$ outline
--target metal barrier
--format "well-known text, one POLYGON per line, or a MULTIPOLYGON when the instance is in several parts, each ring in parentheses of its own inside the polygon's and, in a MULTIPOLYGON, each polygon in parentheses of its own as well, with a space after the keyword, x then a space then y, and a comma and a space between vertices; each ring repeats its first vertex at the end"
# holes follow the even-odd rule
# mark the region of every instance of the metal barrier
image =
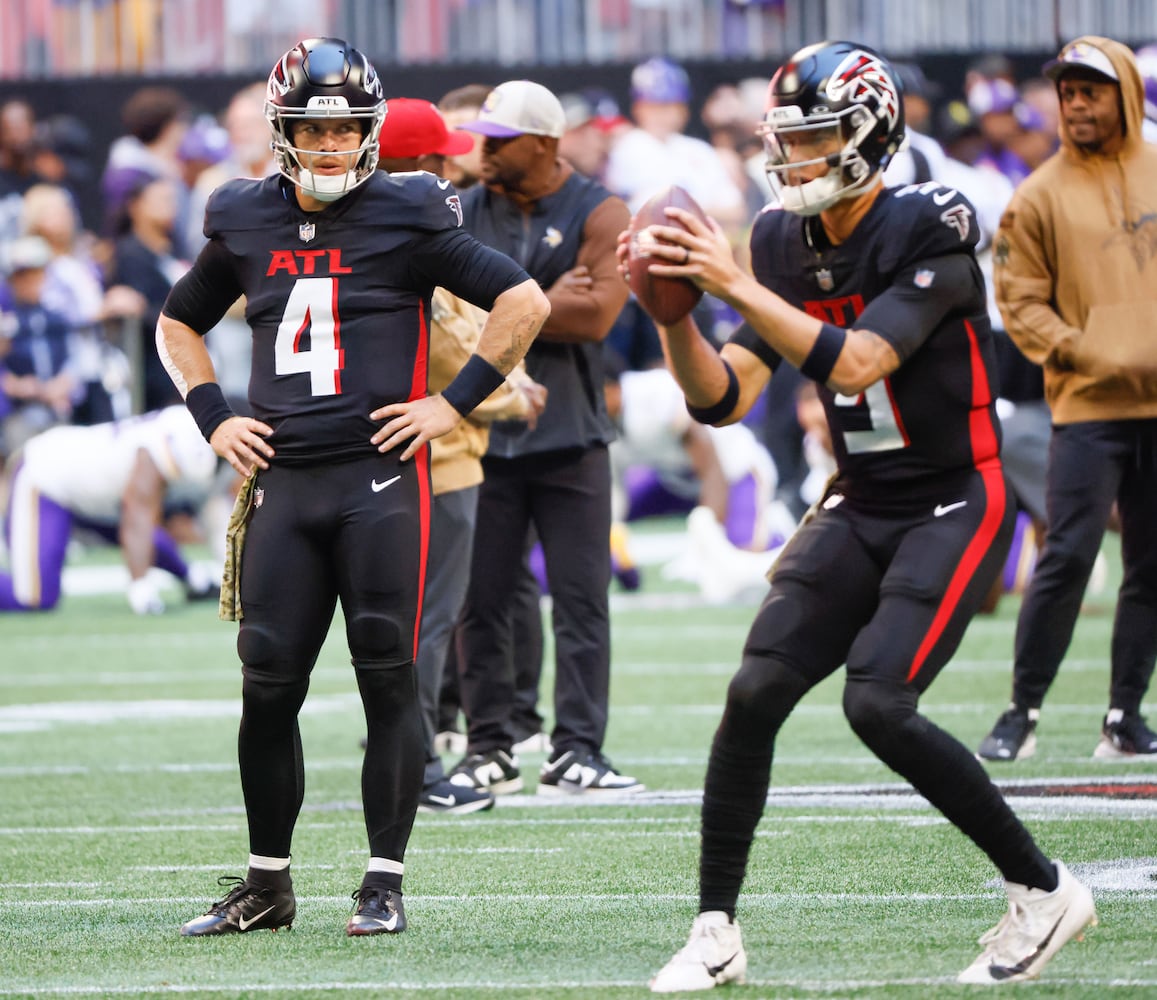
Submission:
POLYGON ((1100 33, 1134 45, 1157 41, 1157 4, 1152 0, 336 0, 328 4, 310 0, 32 0, 5 6, 4 30, 0 34, 0 79, 110 75, 166 75, 265 72, 271 57, 304 36, 328 34, 350 38, 381 64, 457 64, 550 65, 620 63, 659 53, 686 60, 775 57, 822 38, 850 37, 897 56, 925 58, 938 53, 997 51, 1006 53, 1051 50, 1080 33, 1100 33))

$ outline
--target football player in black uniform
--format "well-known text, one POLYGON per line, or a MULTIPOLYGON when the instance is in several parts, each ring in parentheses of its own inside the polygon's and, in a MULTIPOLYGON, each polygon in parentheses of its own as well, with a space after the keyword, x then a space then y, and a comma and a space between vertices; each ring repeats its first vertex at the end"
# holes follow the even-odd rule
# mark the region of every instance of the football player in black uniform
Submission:
MULTIPOLYGON (((843 709, 855 732, 874 754, 908 781, 990 857, 1005 879, 1010 908, 960 982, 990 983, 1035 977, 1059 947, 1095 919, 1092 895, 1061 864, 1044 856, 970 751, 917 712, 920 697, 952 655, 1006 556, 1014 516, 999 458, 1000 430, 994 407, 994 358, 983 283, 974 255, 977 233, 973 209, 958 192, 933 184, 885 189, 880 172, 905 139, 901 96, 892 67, 864 46, 834 41, 797 52, 772 79, 763 134, 779 203, 758 216, 751 239, 753 277, 741 272, 717 223, 706 225, 687 212, 667 209, 681 227, 659 227, 654 275, 687 278, 740 311, 747 323, 718 353, 688 317, 661 330, 669 364, 683 387, 691 413, 704 422, 724 425, 745 415, 784 360, 817 383, 831 429, 839 472, 777 560, 768 594, 751 628, 711 750, 702 809, 700 908, 688 942, 651 982, 654 992, 700 989, 744 977, 747 963, 734 913, 756 827, 765 803, 776 736, 788 715, 808 690, 846 664, 843 709)), ((630 235, 623 234, 618 254, 625 264, 630 235)))
POLYGON ((452 428, 499 384, 524 353, 550 310, 544 294, 519 266, 466 234, 455 189, 430 174, 389 175, 375 170, 385 105, 380 79, 364 55, 338 38, 306 39, 285 54, 270 74, 266 105, 280 174, 260 180, 231 180, 216 190, 206 207, 206 245, 191 271, 173 288, 157 330, 160 354, 206 438, 249 482, 248 526, 239 566, 239 654, 244 668, 238 757, 251 841, 248 872, 206 913, 181 927, 185 935, 214 935, 290 925, 296 913, 289 868, 292 831, 303 800, 304 769, 297 717, 338 600, 368 726, 361 789, 371 858, 346 930, 351 936, 402 931, 406 925, 401 899, 403 859, 423 780, 424 746, 413 671, 431 501, 427 443, 452 428), (438 284, 491 311, 474 356, 442 394, 427 396, 428 319, 432 292, 438 284), (203 337, 242 293, 253 341, 249 418, 232 414, 217 383, 203 337))

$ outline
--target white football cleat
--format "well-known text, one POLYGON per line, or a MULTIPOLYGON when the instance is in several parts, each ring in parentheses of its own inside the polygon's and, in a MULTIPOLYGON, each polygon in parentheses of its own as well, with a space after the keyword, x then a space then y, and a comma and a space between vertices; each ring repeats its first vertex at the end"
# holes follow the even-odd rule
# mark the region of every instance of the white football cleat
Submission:
POLYGON ((721 911, 702 912, 695 918, 688 942, 660 971, 650 983, 651 992, 664 993, 706 990, 728 982, 744 983, 747 961, 738 924, 733 922, 721 911))
POLYGON ((978 958, 956 978, 958 982, 972 984, 997 984, 1037 978, 1043 968, 1056 952, 1072 938, 1082 939, 1084 928, 1098 923, 1091 891, 1076 879, 1061 862, 1055 861, 1059 886, 1051 893, 1014 883, 1005 883, 1010 909, 997 925, 979 938, 984 950, 978 958))

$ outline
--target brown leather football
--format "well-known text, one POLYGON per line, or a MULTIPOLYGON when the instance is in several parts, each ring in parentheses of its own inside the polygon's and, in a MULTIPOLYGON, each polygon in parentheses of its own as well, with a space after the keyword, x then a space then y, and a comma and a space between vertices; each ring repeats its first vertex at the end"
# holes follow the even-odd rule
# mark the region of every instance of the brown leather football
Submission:
POLYGON ((640 207, 631 219, 628 251, 629 285, 646 312, 660 324, 669 325, 683 318, 695 307, 704 293, 693 282, 685 278, 660 277, 649 273, 649 266, 653 259, 648 249, 657 242, 650 232, 650 227, 659 225, 682 228, 678 221, 666 215, 664 209, 668 206, 681 208, 706 221, 705 213, 684 188, 673 185, 656 194, 640 207))

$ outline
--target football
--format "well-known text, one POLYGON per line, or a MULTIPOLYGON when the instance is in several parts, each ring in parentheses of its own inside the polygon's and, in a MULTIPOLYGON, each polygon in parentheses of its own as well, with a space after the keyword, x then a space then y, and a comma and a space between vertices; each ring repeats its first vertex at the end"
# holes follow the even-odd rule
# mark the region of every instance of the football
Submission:
POLYGON ((702 291, 690 279, 654 276, 648 270, 653 259, 649 249, 658 242, 651 233, 651 226, 682 227, 678 221, 667 216, 664 211, 667 206, 682 208, 706 222, 706 215, 688 192, 679 186, 673 185, 656 194, 640 207, 631 219, 628 251, 629 285, 646 312, 660 324, 669 325, 683 318, 694 308, 702 296, 702 291))

